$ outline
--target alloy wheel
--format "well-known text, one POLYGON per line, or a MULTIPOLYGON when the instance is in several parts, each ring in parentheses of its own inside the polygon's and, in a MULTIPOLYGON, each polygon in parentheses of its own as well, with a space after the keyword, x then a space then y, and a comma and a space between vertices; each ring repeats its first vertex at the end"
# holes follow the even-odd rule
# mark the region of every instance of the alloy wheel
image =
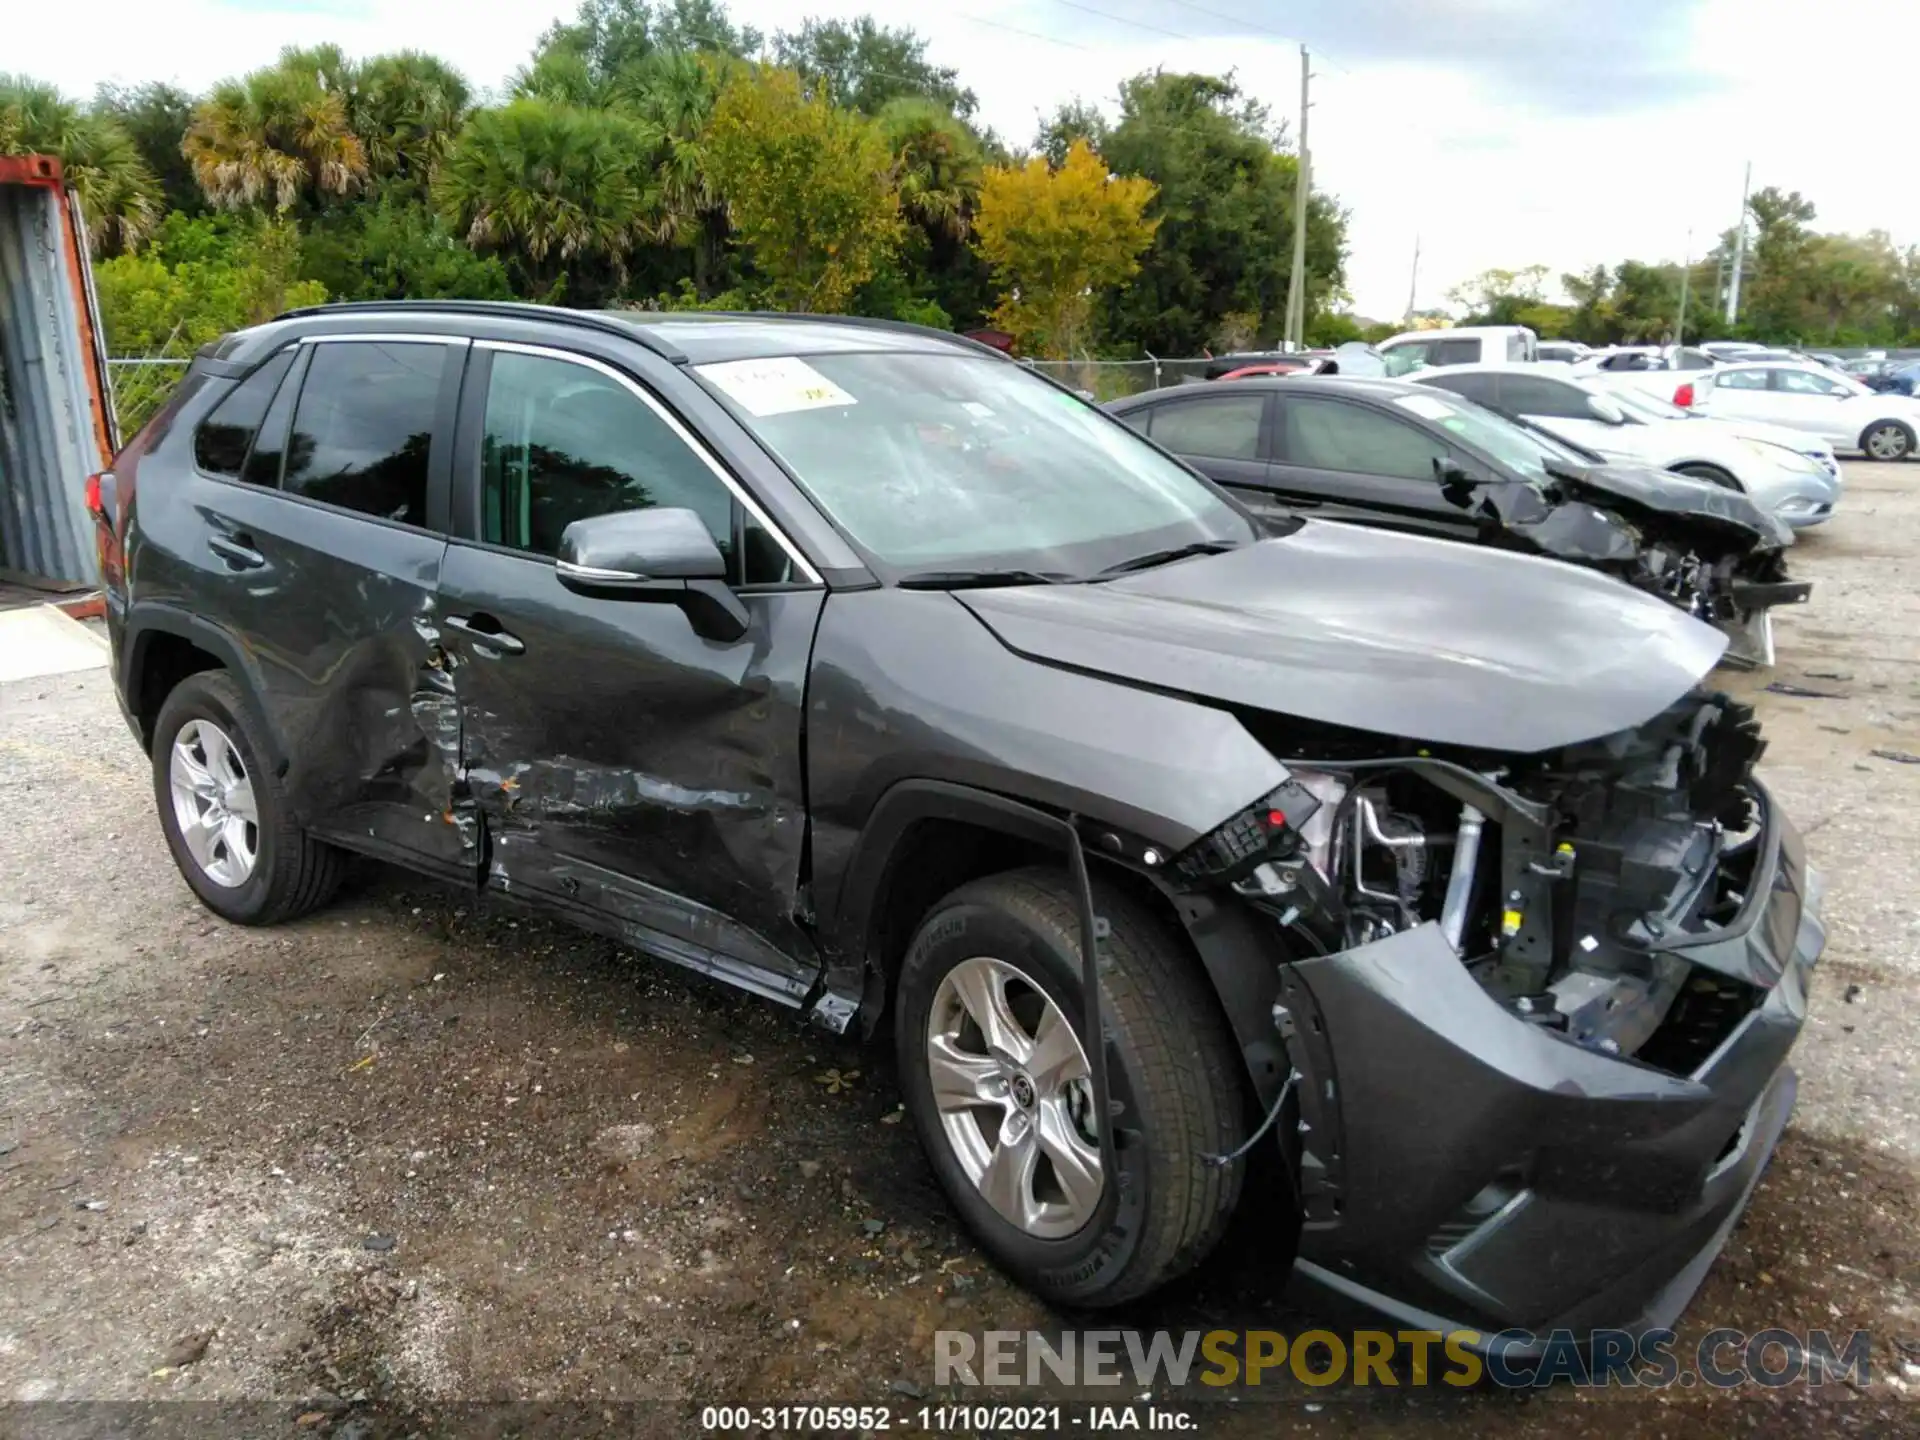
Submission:
POLYGON ((1069 1020, 1049 996, 1020 968, 996 958, 975 957, 956 964, 941 980, 930 1009, 925 1049, 933 1096, 946 1138, 966 1176, 1004 1219, 1035 1238, 1055 1239, 1074 1234, 1094 1218, 1105 1183, 1092 1110, 1091 1070, 1087 1055, 1069 1020))
POLYGON ((1909 436, 1905 429, 1897 425, 1888 424, 1875 427, 1866 437, 1865 449, 1872 458, 1884 461, 1899 460, 1905 456, 1909 448, 1909 436))
POLYGON ((214 722, 194 718, 180 728, 173 743, 169 769, 171 797, 181 839, 198 868, 212 883, 229 888, 238 888, 251 877, 258 858, 259 830, 256 796, 242 757, 228 735, 214 722))

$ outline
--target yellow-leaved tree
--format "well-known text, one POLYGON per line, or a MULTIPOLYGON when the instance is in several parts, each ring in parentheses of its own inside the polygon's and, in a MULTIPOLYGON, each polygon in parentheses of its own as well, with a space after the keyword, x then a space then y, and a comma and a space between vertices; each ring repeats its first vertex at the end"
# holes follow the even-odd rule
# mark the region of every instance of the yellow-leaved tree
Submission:
POLYGON ((977 249, 993 268, 1002 297, 991 318, 1014 337, 1023 353, 1044 358, 1068 358, 1086 352, 1095 293, 1133 277, 1159 223, 1143 214, 1157 190, 1146 178, 1115 176, 1085 142, 1076 140, 1057 169, 1038 156, 1021 166, 989 169, 983 179, 975 225, 977 249))
POLYGON ((705 164, 777 308, 818 313, 840 313, 893 249, 900 232, 899 202, 892 175, 893 156, 874 121, 835 106, 822 94, 807 95, 793 71, 756 67, 731 79, 715 105, 707 139, 705 164))

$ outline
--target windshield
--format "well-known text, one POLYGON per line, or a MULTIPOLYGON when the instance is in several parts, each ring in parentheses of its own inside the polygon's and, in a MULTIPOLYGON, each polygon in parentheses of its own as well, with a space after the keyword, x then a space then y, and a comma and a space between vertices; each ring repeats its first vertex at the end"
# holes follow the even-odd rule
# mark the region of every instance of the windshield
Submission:
POLYGON ((1549 481, 1548 465, 1587 467, 1590 458, 1542 433, 1524 428, 1491 411, 1437 389, 1425 394, 1397 396, 1396 404, 1432 422, 1533 482, 1549 481))
POLYGON ((895 574, 989 567, 1081 578, 1147 553, 1197 544, 1233 545, 1256 539, 1253 523, 1194 475, 1106 414, 1005 360, 961 353, 819 353, 709 364, 694 369, 756 438, 784 463, 811 497, 867 555, 895 574))

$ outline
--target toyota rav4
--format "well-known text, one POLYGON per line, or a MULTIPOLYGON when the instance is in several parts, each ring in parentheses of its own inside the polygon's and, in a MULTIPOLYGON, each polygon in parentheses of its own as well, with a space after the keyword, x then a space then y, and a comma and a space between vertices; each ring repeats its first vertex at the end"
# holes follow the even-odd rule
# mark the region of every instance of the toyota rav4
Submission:
POLYGON ((1221 1237, 1255 1153, 1284 1169, 1301 1274, 1425 1329, 1662 1324, 1680 1311, 1744 1206, 1792 1106, 1791 1048, 1822 939, 1800 839, 1752 771, 1763 744, 1747 709, 1699 687, 1727 643, 1714 629, 1611 577, 1547 560, 1309 520, 1267 523, 1114 419, 999 354, 929 330, 832 318, 578 313, 503 305, 420 303, 309 309, 228 337, 202 352, 179 392, 92 487, 121 702, 150 759, 161 828, 188 885, 227 920, 267 925, 324 903, 353 851, 546 909, 848 1033, 890 1025, 906 1107, 950 1200, 999 1263, 1047 1299, 1101 1305, 1139 1296, 1198 1263, 1221 1237))

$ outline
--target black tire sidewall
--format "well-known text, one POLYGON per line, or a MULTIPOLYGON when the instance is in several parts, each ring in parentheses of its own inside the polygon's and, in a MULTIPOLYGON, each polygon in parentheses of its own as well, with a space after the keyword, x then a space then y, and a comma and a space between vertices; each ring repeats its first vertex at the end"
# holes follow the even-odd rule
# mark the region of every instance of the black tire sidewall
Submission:
POLYGON ((1053 1240, 1030 1236, 1000 1216, 961 1168, 941 1125, 926 1064, 925 1038, 932 1000, 946 974, 964 960, 984 956, 1007 961, 1033 979, 1061 1009, 1090 1053, 1081 1020, 1080 956, 1061 950, 1054 938, 997 906, 960 898, 939 908, 918 931, 900 970, 895 1018, 898 1071, 906 1107, 951 1203, 994 1259, 1044 1298, 1065 1303, 1093 1302, 1119 1282, 1140 1246, 1151 1196, 1147 1146, 1126 1141, 1124 1130, 1140 1123, 1134 1088, 1120 1046, 1108 1047, 1108 1073, 1118 1175, 1110 1173, 1095 1217, 1075 1235, 1053 1240))
POLYGON ((165 700, 155 723, 152 752, 154 788, 162 829, 178 870, 199 899, 209 908, 226 918, 246 922, 264 913, 272 899, 273 878, 279 861, 277 795, 270 784, 261 755, 241 706, 222 693, 233 687, 211 671, 185 679, 165 700), (257 852, 254 867, 245 883, 236 887, 219 886, 206 875, 183 843, 173 805, 170 772, 173 745, 181 729, 197 718, 217 724, 239 751, 252 785, 256 809, 257 852))

